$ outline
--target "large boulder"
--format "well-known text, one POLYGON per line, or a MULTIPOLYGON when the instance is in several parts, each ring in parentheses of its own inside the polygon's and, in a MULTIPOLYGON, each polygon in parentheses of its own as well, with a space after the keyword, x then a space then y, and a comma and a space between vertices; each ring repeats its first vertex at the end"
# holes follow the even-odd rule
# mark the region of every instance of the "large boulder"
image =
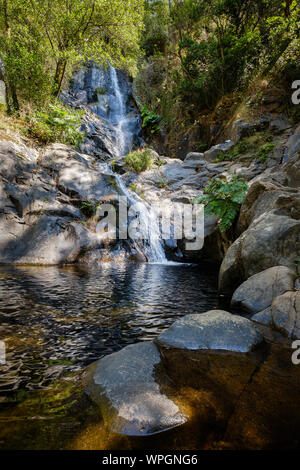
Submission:
POLYGON ((229 248, 222 263, 219 274, 219 290, 225 292, 233 292, 240 284, 251 276, 270 267, 282 265, 293 269, 295 260, 300 252, 300 220, 294 219, 275 210, 263 214, 253 221, 249 227, 229 248))
POLYGON ((250 320, 234 315, 222 310, 213 310, 202 314, 195 314, 187 315, 177 321, 168 329, 158 336, 156 343, 165 348, 172 348, 192 350, 221 350, 246 353, 250 351, 261 342, 263 338, 261 334, 250 320))
POLYGON ((293 218, 300 218, 300 191, 292 188, 282 186, 271 181, 267 181, 262 179, 259 179, 251 184, 246 197, 241 207, 238 223, 238 229, 240 233, 246 230, 252 222, 266 212, 276 209, 280 209, 281 213, 285 213, 293 218))
POLYGON ((290 338, 295 339, 300 339, 300 291, 289 291, 276 297, 273 301, 271 306, 253 316, 252 319, 256 322, 271 326, 290 338))
POLYGON ((112 194, 118 195, 118 192, 113 177, 103 173, 93 167, 94 159, 89 156, 81 154, 64 145, 58 144, 53 144, 47 148, 41 159, 41 166, 53 175, 57 183, 58 188, 63 192, 83 200, 97 203, 112 194))
POLYGON ((170 429, 184 423, 185 418, 176 404, 160 391, 160 386, 155 377, 155 370, 162 361, 157 347, 152 342, 144 342, 128 346, 117 352, 102 358, 91 366, 86 377, 86 391, 94 402, 100 406, 104 419, 113 431, 123 434, 139 436, 150 435, 170 429))
POLYGON ((161 172, 167 184, 171 185, 171 184, 175 183, 180 180, 183 180, 196 174, 195 170, 191 168, 189 168, 183 167, 182 161, 173 159, 175 160, 174 161, 166 164, 161 167, 161 172))
POLYGON ((74 262, 82 251, 100 245, 100 240, 96 234, 90 231, 80 223, 76 223, 69 219, 52 216, 43 215, 36 221, 30 225, 19 224, 21 228, 15 231, 14 237, 7 240, 1 238, 0 255, 0 262, 4 263, 25 264, 54 265, 63 263, 74 262))
POLYGON ((239 309, 248 313, 257 313, 265 309, 270 306, 274 298, 294 288, 294 283, 296 276, 292 270, 284 266, 275 266, 252 276, 239 286, 233 295, 231 303, 232 309, 239 309))

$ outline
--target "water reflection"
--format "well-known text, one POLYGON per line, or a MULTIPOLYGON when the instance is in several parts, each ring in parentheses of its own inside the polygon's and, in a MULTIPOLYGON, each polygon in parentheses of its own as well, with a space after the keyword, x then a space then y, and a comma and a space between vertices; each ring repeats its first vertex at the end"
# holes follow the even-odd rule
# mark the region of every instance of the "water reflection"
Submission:
POLYGON ((215 273, 203 272, 199 267, 171 265, 127 264, 115 264, 107 263, 98 268, 85 266, 51 267, 0 267, 0 339, 5 340, 7 351, 7 365, 0 367, 0 395, 21 388, 32 389, 41 388, 49 385, 53 379, 82 368, 91 362, 130 343, 152 339, 172 323, 177 317, 190 313, 202 312, 217 306, 216 278, 215 273))

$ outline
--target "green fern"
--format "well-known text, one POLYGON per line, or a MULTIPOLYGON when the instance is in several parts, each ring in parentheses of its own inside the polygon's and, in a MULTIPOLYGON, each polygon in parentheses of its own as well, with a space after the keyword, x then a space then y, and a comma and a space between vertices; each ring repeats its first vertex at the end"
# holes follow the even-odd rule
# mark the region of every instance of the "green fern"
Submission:
POLYGON ((227 181, 223 181, 219 179, 215 179, 211 180, 209 185, 204 190, 204 194, 196 197, 194 201, 201 204, 204 204, 206 213, 216 215, 219 220, 220 231, 224 232, 231 227, 240 209, 240 207, 247 193, 248 185, 244 180, 235 175, 231 175, 227 181))

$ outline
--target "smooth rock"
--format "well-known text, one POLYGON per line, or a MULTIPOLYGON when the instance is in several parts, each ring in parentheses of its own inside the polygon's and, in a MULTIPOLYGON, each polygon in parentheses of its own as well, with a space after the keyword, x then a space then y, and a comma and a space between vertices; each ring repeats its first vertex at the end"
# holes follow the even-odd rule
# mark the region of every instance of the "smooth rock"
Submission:
POLYGON ((104 357, 91 366, 86 378, 86 391, 90 396, 100 407, 105 420, 110 426, 113 431, 123 434, 139 436, 149 435, 168 430, 185 422, 185 418, 180 412, 178 406, 165 395, 160 392, 160 388, 154 377, 155 367, 159 365, 161 360, 157 347, 151 342, 143 342, 128 346, 117 352, 104 357))
POLYGON ((284 293, 280 296, 276 297, 273 302, 271 307, 271 311, 272 323, 275 328, 281 331, 286 335, 291 338, 296 339, 300 338, 300 291, 292 291, 284 293))
POLYGON ((262 334, 258 331, 254 324, 249 320, 222 310, 212 310, 202 314, 195 314, 187 315, 177 321, 168 329, 158 336, 156 341, 159 346, 170 348, 175 348, 193 350, 221 350, 245 353, 250 351, 263 340, 262 334))
POLYGON ((237 288, 240 284, 251 276, 270 267, 282 265, 293 269, 295 260, 300 252, 300 220, 294 219, 275 210, 263 214, 253 221, 249 227, 229 248, 222 263, 219 274, 219 289, 223 292, 231 292, 237 288))
POLYGON ((248 313, 257 313, 265 309, 270 306, 274 298, 283 293, 294 288, 294 283, 296 276, 292 270, 284 266, 276 266, 263 271, 252 276, 237 288, 232 297, 231 306, 234 309, 240 309, 248 313))

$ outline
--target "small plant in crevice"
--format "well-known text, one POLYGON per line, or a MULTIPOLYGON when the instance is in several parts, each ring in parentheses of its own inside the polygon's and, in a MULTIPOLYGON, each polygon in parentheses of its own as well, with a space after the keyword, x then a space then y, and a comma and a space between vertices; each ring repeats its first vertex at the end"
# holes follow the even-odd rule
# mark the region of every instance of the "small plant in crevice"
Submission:
POLYGON ((129 169, 130 170, 135 172, 136 173, 140 173, 144 171, 150 167, 153 163, 153 159, 150 152, 146 149, 144 150, 139 150, 131 152, 125 157, 125 161, 126 165, 129 169))
POLYGON ((221 232, 224 232, 231 227, 240 209, 240 207, 247 194, 248 185, 246 181, 236 175, 230 175, 230 177, 225 181, 218 179, 212 179, 207 187, 204 188, 204 194, 197 196, 193 201, 204 205, 206 214, 215 214, 219 220, 219 224, 221 232))
POLYGON ((270 142, 267 142, 259 148, 258 152, 255 155, 256 158, 260 160, 261 163, 264 163, 267 158, 274 149, 275 148, 275 144, 270 142))
POLYGON ((83 202, 82 202, 79 208, 84 215, 89 218, 95 215, 98 208, 100 208, 101 204, 95 204, 91 202, 85 201, 83 202))
POLYGON ((167 181, 164 179, 162 178, 157 181, 157 186, 162 189, 166 187, 167 185, 167 181))

